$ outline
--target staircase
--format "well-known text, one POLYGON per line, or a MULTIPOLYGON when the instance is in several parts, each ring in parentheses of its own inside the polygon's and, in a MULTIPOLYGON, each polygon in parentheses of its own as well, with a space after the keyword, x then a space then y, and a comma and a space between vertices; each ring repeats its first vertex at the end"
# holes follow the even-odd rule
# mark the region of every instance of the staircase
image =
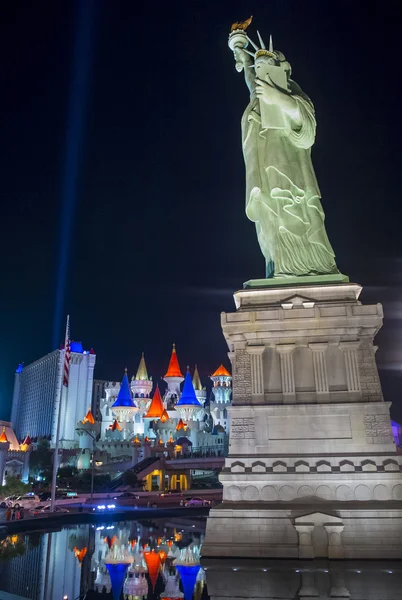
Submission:
MULTIPOLYGON (((137 476, 138 480, 140 480, 153 471, 157 463, 161 458, 157 456, 155 457, 149 457, 144 459, 138 463, 133 467, 125 471, 125 473, 129 472, 133 473, 137 476)), ((109 486, 109 490, 113 491, 121 485, 123 485, 123 479, 124 473, 114 479, 109 486)))

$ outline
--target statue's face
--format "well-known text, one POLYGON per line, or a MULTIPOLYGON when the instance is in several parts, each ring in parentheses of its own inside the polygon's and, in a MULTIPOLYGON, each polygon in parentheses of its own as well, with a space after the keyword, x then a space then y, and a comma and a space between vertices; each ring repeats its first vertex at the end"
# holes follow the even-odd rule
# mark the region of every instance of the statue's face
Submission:
POLYGON ((269 82, 270 81, 269 76, 269 71, 270 67, 275 66, 276 62, 273 58, 262 58, 255 61, 255 68, 256 76, 260 79, 264 81, 269 82))

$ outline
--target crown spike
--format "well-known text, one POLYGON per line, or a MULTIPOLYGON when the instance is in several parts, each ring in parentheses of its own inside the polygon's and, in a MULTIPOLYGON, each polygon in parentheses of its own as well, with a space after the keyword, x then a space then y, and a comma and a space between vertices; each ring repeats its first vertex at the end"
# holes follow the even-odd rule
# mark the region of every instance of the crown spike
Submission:
POLYGON ((261 48, 262 49, 266 49, 265 45, 260 34, 258 30, 257 29, 257 33, 259 40, 261 48))
POLYGON ((269 47, 269 51, 273 53, 273 42, 272 35, 270 35, 269 47))
POLYGON ((259 49, 257 45, 253 42, 249 36, 247 36, 247 38, 248 40, 255 50, 258 50, 259 49))

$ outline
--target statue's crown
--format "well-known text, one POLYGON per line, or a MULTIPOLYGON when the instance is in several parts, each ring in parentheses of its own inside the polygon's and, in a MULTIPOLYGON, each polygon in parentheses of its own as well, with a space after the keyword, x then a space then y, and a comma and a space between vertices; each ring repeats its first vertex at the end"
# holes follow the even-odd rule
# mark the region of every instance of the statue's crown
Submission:
POLYGON ((267 49, 261 36, 257 30, 257 34, 259 39, 260 47, 253 42, 249 36, 246 37, 250 43, 254 47, 255 53, 245 50, 245 51, 256 59, 264 57, 271 58, 278 60, 278 54, 274 51, 273 46, 272 36, 270 36, 269 48, 267 49))
POLYGON ((271 50, 263 49, 264 48, 257 50, 255 54, 255 58, 257 59, 261 57, 265 56, 276 59, 277 57, 275 53, 270 51, 271 50))

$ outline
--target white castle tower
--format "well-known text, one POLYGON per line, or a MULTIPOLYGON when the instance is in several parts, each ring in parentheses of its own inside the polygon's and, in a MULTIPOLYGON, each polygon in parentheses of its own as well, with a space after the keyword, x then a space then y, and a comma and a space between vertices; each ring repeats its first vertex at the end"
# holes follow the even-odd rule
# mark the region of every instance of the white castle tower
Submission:
POLYGON ((205 405, 204 404, 207 398, 207 393, 205 388, 203 388, 200 378, 197 366, 197 364, 196 363, 195 367, 192 381, 195 393, 197 398, 201 405, 205 405))
POLYGON ((120 389, 120 382, 108 382, 105 387, 105 391, 106 397, 101 400, 100 405, 100 409, 102 417, 102 438, 105 434, 105 430, 109 430, 113 423, 115 419, 112 410, 112 406, 116 400, 120 389))
POLYGON ((231 404, 232 384, 232 379, 231 375, 223 365, 220 366, 210 377, 213 382, 213 386, 212 390, 214 399, 210 403, 210 411, 214 421, 214 425, 221 425, 227 433, 229 430, 229 423, 227 407, 231 404))
POLYGON ((168 404, 174 402, 172 403, 176 403, 180 397, 181 394, 180 385, 184 379, 179 365, 177 356, 176 351, 175 344, 173 344, 172 353, 167 372, 164 377, 164 381, 168 384, 168 388, 165 395, 165 400, 168 404))
POLYGON ((150 396, 152 391, 153 385, 152 377, 148 376, 145 360, 143 352, 141 358, 136 376, 132 378, 130 388, 141 415, 145 413, 150 405, 150 396))

